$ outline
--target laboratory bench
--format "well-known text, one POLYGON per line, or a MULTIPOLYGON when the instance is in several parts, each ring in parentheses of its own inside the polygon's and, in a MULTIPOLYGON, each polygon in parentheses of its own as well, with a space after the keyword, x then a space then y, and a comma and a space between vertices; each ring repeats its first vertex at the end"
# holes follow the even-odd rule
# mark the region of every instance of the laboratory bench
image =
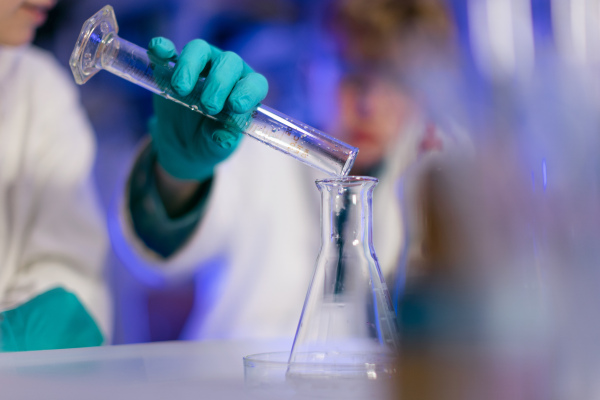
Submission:
POLYGON ((1 400, 26 399, 94 400, 99 399, 119 400, 123 399, 164 400, 195 399, 306 399, 318 397, 323 398, 347 398, 350 393, 363 398, 358 390, 333 390, 316 387, 300 390, 276 381, 275 385, 245 381, 243 357, 252 354, 290 350, 291 342, 286 340, 266 341, 250 341, 220 340, 216 341, 177 341, 71 349, 5 353, 0 353, 0 396, 1 400))

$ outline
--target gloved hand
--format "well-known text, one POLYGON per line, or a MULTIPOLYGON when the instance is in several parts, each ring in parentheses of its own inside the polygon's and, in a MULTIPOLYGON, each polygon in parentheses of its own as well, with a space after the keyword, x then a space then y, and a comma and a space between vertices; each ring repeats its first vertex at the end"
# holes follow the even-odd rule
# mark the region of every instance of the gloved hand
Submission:
MULTIPOLYGON (((224 160, 235 150, 241 138, 241 132, 228 129, 222 124, 164 98, 154 95, 154 105, 155 116, 150 120, 150 132, 160 165, 171 175, 177 178, 203 181, 212 176, 214 168, 218 163, 224 160)), ((264 76, 254 72, 239 56, 231 52, 223 52, 202 40, 197 39, 190 42, 185 46, 177 59, 175 70, 171 82, 173 89, 182 96, 188 95, 195 86, 200 76, 206 77, 201 96, 200 109, 209 115, 216 115, 223 111, 239 115, 240 118, 249 118, 251 112, 267 94, 268 84, 264 76)), ((174 43, 164 38, 153 38, 149 44, 148 51, 150 57, 166 62, 177 57, 174 43)))
POLYGON ((40 350, 98 346, 103 343, 103 337, 97 325, 75 295, 60 288, 56 288, 41 294, 16 308, 0 313, 0 351, 17 351, 40 350))

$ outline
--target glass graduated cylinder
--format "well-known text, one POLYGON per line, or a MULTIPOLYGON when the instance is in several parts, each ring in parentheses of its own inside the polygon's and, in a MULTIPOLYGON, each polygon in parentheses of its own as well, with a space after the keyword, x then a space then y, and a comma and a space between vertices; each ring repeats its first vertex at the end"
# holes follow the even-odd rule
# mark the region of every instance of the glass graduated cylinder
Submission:
POLYGON ((358 149, 347 144, 301 122, 293 119, 267 106, 261 104, 252 112, 245 115, 233 114, 225 111, 213 116, 202 113, 200 98, 204 81, 202 77, 192 92, 186 96, 181 96, 173 90, 170 83, 175 64, 171 62, 163 63, 151 59, 146 50, 117 36, 118 28, 112 7, 106 6, 85 22, 70 59, 70 65, 77 83, 83 84, 100 70, 104 69, 118 76, 213 119, 220 121, 229 129, 241 132, 312 167, 334 176, 344 176, 348 174, 354 162, 358 149))

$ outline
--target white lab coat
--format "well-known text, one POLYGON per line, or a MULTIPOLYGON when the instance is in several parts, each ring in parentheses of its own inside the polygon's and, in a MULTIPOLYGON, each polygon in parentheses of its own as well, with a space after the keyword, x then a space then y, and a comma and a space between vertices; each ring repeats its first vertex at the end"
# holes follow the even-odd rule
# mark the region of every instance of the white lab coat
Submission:
POLYGON ((0 46, 0 309, 10 308, 54 287, 60 286, 76 294, 99 325, 106 338, 110 332, 110 324, 108 294, 102 276, 102 268, 107 247, 105 227, 95 195, 90 175, 94 159, 95 143, 91 127, 80 104, 73 80, 50 54, 30 46, 14 48, 0 46))
MULTIPOLYGON (((193 313, 186 326, 184 337, 190 339, 236 338, 293 338, 320 247, 320 196, 314 179, 327 177, 317 171, 250 138, 245 138, 237 151, 218 168, 204 217, 190 240, 177 252, 166 260, 149 250, 135 234, 127 206, 127 193, 122 199, 118 216, 111 213, 111 233, 119 254, 129 267, 141 269, 155 278, 197 271, 197 296, 193 313)), ((403 244, 403 225, 397 193, 398 177, 416 159, 418 144, 424 129, 423 122, 413 122, 403 133, 396 147, 391 148, 386 167, 374 192, 373 207, 373 233, 374 245, 383 274, 388 278, 393 275, 398 264, 403 244)))

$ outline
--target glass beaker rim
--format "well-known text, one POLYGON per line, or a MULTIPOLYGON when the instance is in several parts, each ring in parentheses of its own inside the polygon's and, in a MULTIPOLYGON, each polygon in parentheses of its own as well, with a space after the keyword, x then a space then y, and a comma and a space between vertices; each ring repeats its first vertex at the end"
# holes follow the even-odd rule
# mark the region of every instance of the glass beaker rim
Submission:
POLYGON ((315 180, 317 185, 346 186, 352 186, 353 184, 374 183, 378 183, 379 181, 377 178, 369 176, 345 176, 343 177, 327 178, 315 180))
MULTIPOLYGON (((345 355, 350 355, 363 360, 352 363, 326 362, 311 362, 303 361, 297 362, 289 360, 290 352, 276 352, 260 353, 244 356, 243 361, 245 366, 258 366, 272 368, 288 367, 292 365, 299 367, 314 368, 336 368, 342 370, 380 370, 387 369, 395 365, 396 355, 390 352, 370 353, 350 352, 345 355)), ((299 353, 302 354, 308 354, 313 353, 318 354, 323 352, 315 351, 317 352, 299 353)))

